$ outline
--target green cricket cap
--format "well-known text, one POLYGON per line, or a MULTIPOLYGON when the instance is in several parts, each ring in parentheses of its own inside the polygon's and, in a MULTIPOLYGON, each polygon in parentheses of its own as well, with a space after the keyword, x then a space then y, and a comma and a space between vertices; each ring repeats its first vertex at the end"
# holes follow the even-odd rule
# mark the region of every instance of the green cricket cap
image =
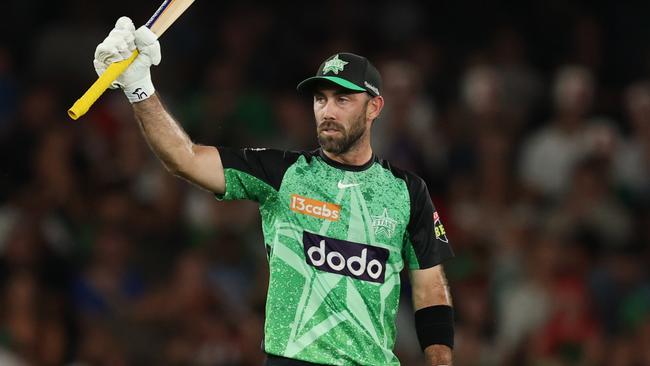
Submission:
POLYGON ((359 92, 366 92, 373 96, 377 96, 381 95, 381 91, 382 81, 379 72, 365 57, 350 53, 338 53, 327 58, 320 66, 315 76, 306 79, 297 85, 297 90, 302 93, 313 92, 316 85, 322 83, 323 81, 330 82, 349 90, 359 92))

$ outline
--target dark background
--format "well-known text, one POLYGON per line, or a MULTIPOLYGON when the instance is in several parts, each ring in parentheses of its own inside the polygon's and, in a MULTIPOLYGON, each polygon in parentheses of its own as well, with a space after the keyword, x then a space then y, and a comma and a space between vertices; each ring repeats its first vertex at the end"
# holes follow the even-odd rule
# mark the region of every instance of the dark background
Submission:
MULTIPOLYGON (((456 365, 650 365, 650 282, 648 276, 650 229, 650 34, 648 1, 543 1, 363 1, 287 2, 197 1, 161 39, 163 61, 152 72, 155 85, 170 110, 195 141, 203 144, 308 149, 316 144, 310 100, 296 95, 294 87, 331 54, 344 51, 366 55, 383 72, 386 109, 374 127, 374 152, 424 177, 458 256, 445 264, 457 312, 456 365)), ((264 301, 267 277, 266 261, 256 205, 244 202, 218 203, 207 193, 167 174, 143 141, 125 97, 111 90, 79 121, 68 120, 66 110, 96 78, 92 65, 93 52, 122 14, 143 25, 159 4, 154 1, 114 1, 110 2, 5 0, 0 35, 0 365, 260 365, 264 301)), ((404 365, 423 364, 413 329, 406 276, 396 349, 404 365)))

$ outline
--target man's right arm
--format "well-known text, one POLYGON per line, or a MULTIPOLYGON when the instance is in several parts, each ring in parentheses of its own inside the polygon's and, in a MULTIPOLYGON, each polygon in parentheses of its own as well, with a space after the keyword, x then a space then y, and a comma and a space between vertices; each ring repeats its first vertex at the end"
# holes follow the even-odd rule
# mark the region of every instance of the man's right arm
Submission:
POLYGON ((225 181, 223 167, 218 150, 214 147, 194 144, 182 128, 166 110, 157 94, 153 95, 142 101, 133 103, 134 112, 146 140, 151 148, 167 169, 171 173, 187 180, 207 190, 220 194, 225 193, 225 181))
POLYGON ((155 91, 150 74, 150 66, 159 64, 161 60, 160 45, 155 34, 144 25, 137 30, 129 17, 120 17, 104 41, 96 47, 93 63, 98 75, 102 75, 111 64, 128 58, 135 49, 139 49, 139 54, 130 66, 116 79, 111 88, 121 87, 132 106, 147 142, 169 171, 203 188, 218 194, 225 193, 225 181, 223 167, 219 152, 216 148, 194 144, 180 126, 165 109, 155 91))

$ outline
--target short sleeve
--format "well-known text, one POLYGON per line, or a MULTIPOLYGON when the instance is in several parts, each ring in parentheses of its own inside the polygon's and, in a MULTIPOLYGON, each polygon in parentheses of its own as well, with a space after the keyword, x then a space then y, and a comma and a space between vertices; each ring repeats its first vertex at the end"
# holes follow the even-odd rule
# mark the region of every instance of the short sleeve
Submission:
POLYGON ((416 176, 411 175, 407 177, 407 186, 409 190, 411 213, 405 236, 405 254, 409 269, 426 269, 437 265, 454 256, 448 237, 439 215, 434 206, 427 188, 423 180, 416 176))
POLYGON ((272 196, 278 193, 283 177, 289 166, 296 162, 301 153, 261 148, 250 148, 238 149, 223 147, 218 147, 224 172, 226 188, 224 194, 214 194, 218 200, 252 200, 263 204, 272 196))

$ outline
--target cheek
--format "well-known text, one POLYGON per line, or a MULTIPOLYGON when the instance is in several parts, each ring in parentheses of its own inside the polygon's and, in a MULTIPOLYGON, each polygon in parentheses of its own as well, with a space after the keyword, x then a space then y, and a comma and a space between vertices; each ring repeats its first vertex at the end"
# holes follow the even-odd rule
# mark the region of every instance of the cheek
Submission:
POLYGON ((313 109, 314 115, 316 118, 320 120, 323 115, 325 110, 322 106, 318 105, 314 105, 313 109))

